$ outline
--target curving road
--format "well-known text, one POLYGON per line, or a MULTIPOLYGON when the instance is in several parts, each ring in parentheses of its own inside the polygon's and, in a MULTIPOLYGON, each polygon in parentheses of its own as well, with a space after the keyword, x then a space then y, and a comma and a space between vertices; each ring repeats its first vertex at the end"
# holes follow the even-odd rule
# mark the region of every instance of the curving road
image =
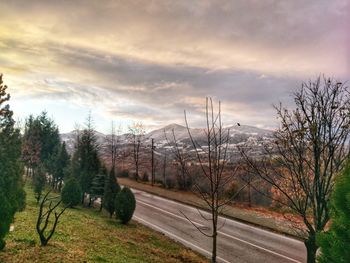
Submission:
MULTIPOLYGON (((303 242, 298 240, 281 235, 230 219, 225 219, 221 217, 219 220, 219 225, 224 224, 218 234, 218 262, 252 263, 254 262, 277 263, 295 263, 306 262, 306 251, 303 242)), ((192 249, 210 258, 211 244, 211 239, 201 234, 183 215, 184 213, 198 227, 205 231, 210 231, 209 222, 202 218, 199 214, 196 208, 153 195, 148 193, 137 190, 133 190, 135 194, 137 202, 136 210, 133 219, 162 233, 192 249)), ((209 216, 207 212, 202 211, 203 216, 209 216)))

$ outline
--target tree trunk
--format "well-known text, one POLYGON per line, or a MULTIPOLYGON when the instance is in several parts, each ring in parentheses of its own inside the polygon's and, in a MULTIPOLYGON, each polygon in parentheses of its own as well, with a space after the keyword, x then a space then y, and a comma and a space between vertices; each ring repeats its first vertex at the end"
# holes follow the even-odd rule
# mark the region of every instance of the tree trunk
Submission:
POLYGON ((251 186, 249 181, 248 188, 248 207, 251 207, 251 186))
POLYGON ((316 263, 316 254, 318 247, 316 244, 316 235, 314 234, 310 234, 307 240, 304 241, 305 247, 306 245, 307 253, 307 263, 316 263))
POLYGON ((212 239, 212 263, 216 263, 217 246, 217 237, 216 228, 215 228, 212 239))

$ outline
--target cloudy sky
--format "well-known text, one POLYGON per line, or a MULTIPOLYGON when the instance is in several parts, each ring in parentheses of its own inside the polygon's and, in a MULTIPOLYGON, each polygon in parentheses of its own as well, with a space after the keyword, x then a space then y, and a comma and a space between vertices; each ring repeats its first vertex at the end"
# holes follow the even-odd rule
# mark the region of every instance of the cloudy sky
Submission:
POLYGON ((141 121, 149 129, 175 122, 183 124, 183 109, 187 110, 193 127, 200 125, 206 95, 222 101, 225 124, 238 122, 264 127, 274 127, 277 121, 271 105, 280 101, 292 105, 291 93, 305 80, 313 79, 322 73, 343 81, 350 80, 350 0, 344 0, 222 0, 177 0, 142 1, 138 0, 65 0, 18 1, 0 0, 0 70, 12 96, 11 105, 18 119, 45 110, 57 121, 63 133, 72 130, 75 123, 83 123, 90 110, 98 130, 107 133, 112 119, 125 126, 135 121, 141 121))

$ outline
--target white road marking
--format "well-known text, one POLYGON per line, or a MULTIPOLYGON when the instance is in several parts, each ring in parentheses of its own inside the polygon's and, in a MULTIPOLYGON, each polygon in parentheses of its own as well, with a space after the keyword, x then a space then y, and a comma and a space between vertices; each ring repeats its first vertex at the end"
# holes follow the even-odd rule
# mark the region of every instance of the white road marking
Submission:
POLYGON ((218 231, 218 233, 232 239, 237 240, 244 243, 252 246, 258 249, 260 249, 267 252, 283 258, 291 261, 297 263, 302 263, 299 261, 294 259, 276 252, 254 244, 236 237, 234 236, 229 235, 220 231, 218 231))
MULTIPOLYGON (((184 243, 195 248, 200 251, 201 251, 211 257, 212 253, 190 242, 166 230, 143 219, 137 216, 132 216, 137 220, 143 222, 143 224, 150 226, 152 228, 156 229, 161 232, 162 232, 167 235, 184 243)), ((217 259, 225 263, 232 263, 220 257, 217 257, 217 259)))
MULTIPOLYGON (((239 221, 235 220, 225 217, 219 216, 220 219, 228 221, 234 224, 240 225, 245 227, 248 228, 275 236, 279 238, 281 238, 289 240, 293 242, 299 243, 302 241, 297 240, 297 239, 280 234, 279 234, 257 227, 247 224, 243 223, 239 221)), ((152 195, 146 192, 139 190, 138 190, 140 195, 143 196, 150 197, 174 204, 179 205, 188 209, 194 210, 197 211, 197 209, 198 209, 204 214, 210 215, 207 211, 194 207, 190 205, 187 205, 183 203, 172 200, 167 199, 156 195, 152 195)))
MULTIPOLYGON (((294 259, 287 256, 283 255, 279 253, 268 249, 257 245, 247 241, 231 235, 225 233, 220 231, 218 231, 218 233, 232 239, 237 240, 244 243, 266 252, 270 253, 288 260, 297 263, 302 263, 299 261, 294 259)), ((142 201, 138 200, 136 201, 145 205, 153 208, 158 210, 162 212, 188 222, 189 221, 185 218, 165 210, 154 206, 142 201)), ((192 222, 193 223, 201 227, 205 227, 205 226, 201 224, 191 220, 192 222)))
MULTIPOLYGON (((149 204, 145 202, 138 200, 136 201, 140 203, 141 203, 147 206, 151 207, 160 211, 164 213, 168 214, 177 218, 185 221, 189 223, 190 223, 189 220, 184 217, 173 213, 160 208, 149 204)), ((192 220, 191 221, 192 223, 200 227, 205 227, 204 225, 196 222, 192 220)))

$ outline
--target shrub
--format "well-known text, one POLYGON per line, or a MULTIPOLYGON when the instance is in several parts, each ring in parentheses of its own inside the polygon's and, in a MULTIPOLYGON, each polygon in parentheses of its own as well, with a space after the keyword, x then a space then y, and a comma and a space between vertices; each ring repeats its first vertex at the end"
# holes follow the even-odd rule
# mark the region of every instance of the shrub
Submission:
POLYGON ((79 204, 81 200, 82 194, 81 188, 78 181, 74 178, 71 178, 67 180, 62 190, 61 197, 63 203, 70 206, 71 208, 79 204))
POLYGON ((328 232, 318 234, 317 241, 321 248, 321 254, 318 259, 320 263, 334 262, 341 263, 349 262, 350 254, 350 159, 342 175, 337 178, 334 191, 331 198, 332 206, 332 223, 328 232))
POLYGON ((121 189, 116 179, 114 170, 112 169, 110 172, 106 182, 105 187, 103 199, 103 207, 109 212, 110 216, 111 217, 112 217, 115 211, 115 200, 117 193, 119 193, 121 189))
POLYGON ((126 224, 130 221, 133 215, 134 211, 136 207, 136 202, 135 197, 131 190, 127 187, 125 187, 117 194, 116 199, 115 207, 116 209, 116 213, 121 222, 121 223, 126 224))

